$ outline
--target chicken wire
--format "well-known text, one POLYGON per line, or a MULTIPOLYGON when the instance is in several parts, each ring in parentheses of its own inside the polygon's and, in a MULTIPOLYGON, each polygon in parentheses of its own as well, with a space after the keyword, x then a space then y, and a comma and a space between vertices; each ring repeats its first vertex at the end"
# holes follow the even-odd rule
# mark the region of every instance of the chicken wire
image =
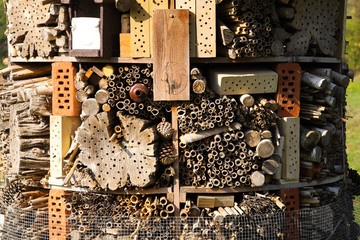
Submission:
POLYGON ((105 240, 144 239, 225 239, 310 239, 357 239, 359 233, 357 224, 353 221, 355 216, 355 221, 360 220, 360 198, 358 197, 353 201, 350 195, 345 195, 336 202, 315 208, 303 209, 293 212, 286 212, 249 216, 228 216, 220 221, 207 217, 190 217, 185 220, 178 217, 171 217, 164 219, 159 217, 139 218, 131 216, 125 217, 116 215, 110 216, 90 216, 85 213, 66 217, 65 223, 53 220, 46 212, 34 211, 28 211, 10 207, 2 210, 3 217, 2 222, 1 239, 5 240, 44 239, 88 239, 105 240))

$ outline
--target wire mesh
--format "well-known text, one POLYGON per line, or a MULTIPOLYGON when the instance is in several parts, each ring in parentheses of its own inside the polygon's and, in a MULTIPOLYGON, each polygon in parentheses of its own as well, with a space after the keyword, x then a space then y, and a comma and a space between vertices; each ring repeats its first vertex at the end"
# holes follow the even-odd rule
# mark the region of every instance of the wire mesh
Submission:
POLYGON ((159 217, 140 218, 132 216, 122 216, 115 214, 104 216, 89 215, 84 211, 75 215, 66 215, 66 225, 58 224, 55 231, 49 227, 49 220, 51 216, 45 211, 36 210, 29 211, 11 207, 1 209, 3 216, 1 239, 7 240, 28 239, 45 239, 90 239, 103 240, 146 239, 219 239, 223 240, 228 239, 309 239, 356 239, 359 235, 359 227, 356 222, 360 220, 360 196, 354 199, 349 195, 345 195, 336 202, 316 208, 302 209, 298 211, 248 216, 228 216, 219 221, 214 218, 204 217, 189 217, 185 219, 174 217, 163 218, 159 217), (59 230, 65 231, 63 235, 59 230))

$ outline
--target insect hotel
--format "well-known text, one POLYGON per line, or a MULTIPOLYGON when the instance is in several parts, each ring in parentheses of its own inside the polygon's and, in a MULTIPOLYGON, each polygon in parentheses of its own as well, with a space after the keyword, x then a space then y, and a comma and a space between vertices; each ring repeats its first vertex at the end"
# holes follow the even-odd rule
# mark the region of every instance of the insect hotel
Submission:
POLYGON ((5 186, 0 196, 1 239, 44 240, 90 239, 103 240, 148 239, 164 240, 257 239, 357 239, 360 227, 354 222, 352 198, 360 181, 357 171, 349 169, 345 150, 346 88, 354 75, 343 60, 345 52, 346 0, 73 0, 6 0, 5 5, 8 24, 6 33, 9 41, 9 66, 1 71, 0 114, 1 157, 5 186))

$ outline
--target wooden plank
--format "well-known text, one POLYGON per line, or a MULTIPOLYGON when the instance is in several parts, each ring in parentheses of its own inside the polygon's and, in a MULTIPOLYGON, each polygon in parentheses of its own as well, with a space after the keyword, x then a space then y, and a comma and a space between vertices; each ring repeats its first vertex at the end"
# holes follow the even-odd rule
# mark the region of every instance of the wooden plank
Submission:
POLYGON ((197 58, 212 58, 216 57, 216 11, 215 0, 196 0, 196 21, 197 43, 197 58))
POLYGON ((189 14, 188 10, 179 10, 155 10, 154 15, 154 57, 153 55, 154 62, 153 66, 154 78, 154 101, 186 101, 190 99, 189 66, 189 14))
POLYGON ((150 17, 149 13, 150 7, 150 0, 134 0, 131 4, 130 12, 131 44, 131 56, 134 58, 146 57, 150 57, 151 53, 150 48, 150 17))
POLYGON ((189 36, 190 40, 189 44, 190 48, 190 57, 197 57, 197 43, 196 24, 196 0, 177 0, 176 3, 176 9, 188 9, 189 11, 189 36))
POLYGON ((70 146, 71 142, 71 136, 75 136, 73 135, 81 123, 80 117, 74 117, 54 116, 50 116, 50 180, 49 178, 50 185, 53 181, 55 183, 59 181, 60 178, 64 176, 63 167, 63 160, 70 146))
POLYGON ((149 3, 150 26, 150 45, 151 57, 153 54, 153 40, 152 42, 153 36, 153 14, 154 10, 159 9, 169 9, 169 0, 154 0, 149 3))

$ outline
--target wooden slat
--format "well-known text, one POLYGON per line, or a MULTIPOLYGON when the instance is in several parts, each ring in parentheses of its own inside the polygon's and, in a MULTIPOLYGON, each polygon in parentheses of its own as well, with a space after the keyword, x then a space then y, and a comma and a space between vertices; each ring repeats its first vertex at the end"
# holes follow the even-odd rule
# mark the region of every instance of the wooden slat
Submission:
POLYGON ((131 55, 133 58, 146 57, 150 57, 151 52, 150 49, 150 17, 149 13, 150 7, 150 0, 133 0, 131 6, 130 11, 131 45, 131 55))
POLYGON ((197 43, 197 57, 202 58, 212 58, 216 57, 216 13, 215 0, 196 0, 196 21, 197 43))
POLYGON ((190 99, 189 66, 189 14, 188 10, 179 10, 155 10, 153 19, 154 29, 154 46, 153 66, 154 78, 154 101, 185 101, 190 99))
POLYGON ((190 45, 190 57, 197 57, 197 45, 196 22, 196 0, 177 0, 176 3, 176 9, 188 9, 189 11, 189 27, 190 45))

